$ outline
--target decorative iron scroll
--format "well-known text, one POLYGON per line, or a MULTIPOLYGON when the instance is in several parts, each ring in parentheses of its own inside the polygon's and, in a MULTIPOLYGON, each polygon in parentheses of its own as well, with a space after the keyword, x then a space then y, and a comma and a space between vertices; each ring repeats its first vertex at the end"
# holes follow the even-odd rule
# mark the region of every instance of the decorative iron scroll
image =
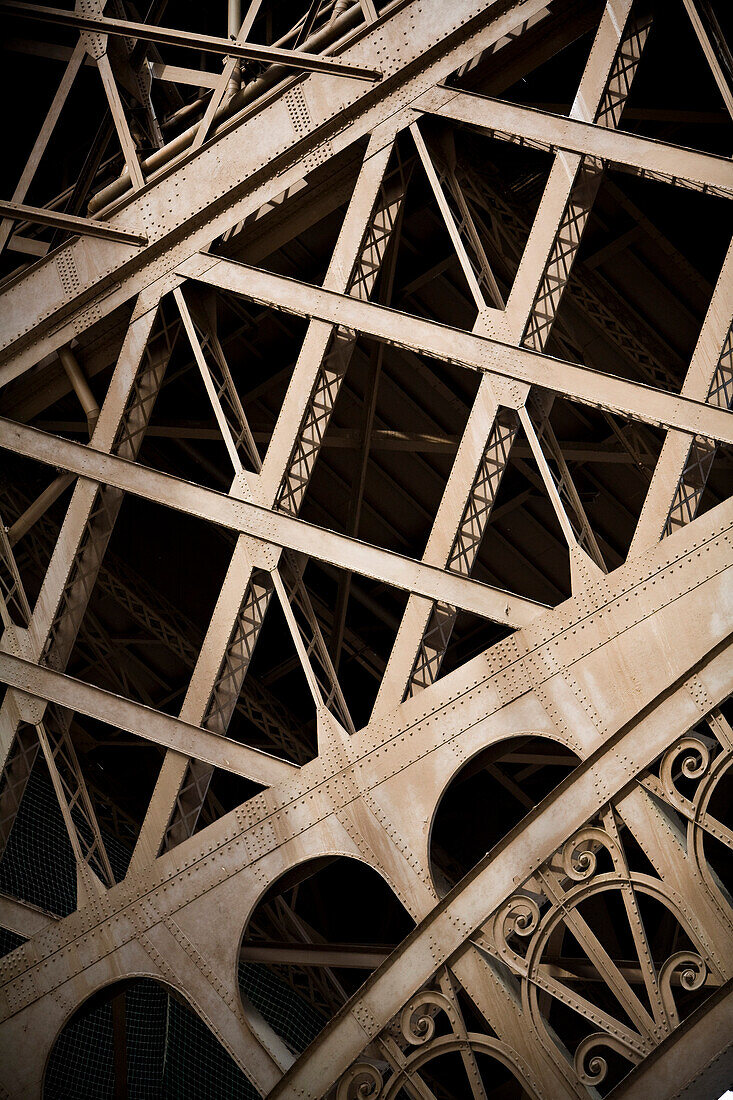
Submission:
MULTIPOLYGON (((457 960, 471 955, 502 981, 519 1006, 527 1038, 552 1060, 568 1081, 568 1095, 602 1095, 656 1048, 710 993, 730 977, 733 959, 714 946, 704 922, 704 905, 692 908, 674 885, 691 875, 715 913, 733 929, 733 910, 726 890, 724 850, 733 850, 733 832, 720 815, 727 805, 721 786, 733 764, 733 730, 719 707, 693 730, 670 747, 637 781, 571 837, 466 940, 457 960), (647 812, 658 816, 666 857, 680 866, 680 876, 660 874, 656 852, 634 828, 640 800, 647 812), (705 843, 716 842, 716 852, 709 857, 705 843)), ((450 1052, 459 1052, 474 1096, 488 1095, 476 1054, 487 1055, 511 1072, 530 1096, 546 1095, 520 1054, 497 1039, 488 1025, 480 1032, 468 1029, 462 1004, 478 1017, 481 1008, 456 976, 458 961, 438 970, 427 987, 414 996, 342 1077, 337 1090, 338 1100, 392 1100, 409 1081, 408 1095, 433 1096, 435 1060, 450 1052)))

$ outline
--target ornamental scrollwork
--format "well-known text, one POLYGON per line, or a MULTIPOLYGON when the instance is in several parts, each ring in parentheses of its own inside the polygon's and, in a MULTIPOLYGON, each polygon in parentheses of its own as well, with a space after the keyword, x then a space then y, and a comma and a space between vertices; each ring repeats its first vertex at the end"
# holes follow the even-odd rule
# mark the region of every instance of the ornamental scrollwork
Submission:
POLYGON ((614 865, 618 867, 624 860, 619 846, 609 833, 598 827, 587 827, 568 840, 559 853, 559 863, 567 877, 576 882, 583 882, 594 876, 597 870, 599 850, 604 849, 611 855, 614 865))
MULTIPOLYGON (((681 1021, 681 1001, 689 1012, 690 996, 720 982, 722 976, 705 956, 705 948, 687 919, 685 907, 673 890, 645 866, 619 814, 609 806, 600 819, 574 834, 522 888, 501 906, 485 929, 481 948, 507 965, 518 984, 525 1017, 539 1043, 558 1065, 571 1061, 578 1084, 596 1089, 609 1079, 609 1065, 614 1062, 616 1079, 639 1062, 681 1021), (618 946, 613 954, 606 945, 616 939, 618 946), (672 951, 667 944, 684 948, 672 951)), ((704 776, 711 763, 695 738, 688 738, 686 744, 675 746, 671 777, 681 768, 692 779, 704 776)))
MULTIPOLYGON (((481 1013, 481 988, 475 983, 483 965, 518 1007, 528 1042, 567 1081, 567 1096, 602 1096, 658 1046, 707 996, 729 978, 733 967, 724 950, 712 943, 705 922, 688 899, 690 878, 715 895, 718 911, 733 926, 733 913, 725 892, 706 858, 703 839, 712 837, 733 850, 733 833, 713 811, 720 782, 733 764, 733 731, 719 707, 702 724, 678 740, 617 799, 561 845, 467 937, 462 950, 464 959, 474 953, 476 964, 469 986, 474 1009, 481 1013), (642 824, 658 820, 660 832, 655 850, 637 837, 633 807, 640 811, 642 824), (687 881, 685 898, 676 890, 687 881)), ((477 1057, 487 1055, 509 1068, 529 1095, 543 1097, 543 1087, 532 1075, 532 1059, 504 1047, 489 1026, 480 1034, 467 1028, 461 1002, 468 990, 458 984, 454 968, 442 967, 430 984, 410 999, 369 1050, 379 1068, 358 1064, 342 1080, 337 1100, 395 1100, 406 1081, 428 1078, 435 1060, 450 1051, 461 1053, 467 1073, 477 1073, 477 1057)))
POLYGON ((522 892, 512 896, 498 911, 492 922, 494 940, 499 947, 502 955, 512 956, 515 964, 520 964, 524 954, 521 944, 521 940, 528 940, 536 930, 541 918, 541 909, 537 898, 526 892, 522 892))
POLYGON ((670 956, 661 968, 659 978, 662 997, 671 1025, 676 1026, 680 1023, 672 987, 672 977, 676 977, 682 987, 689 991, 697 990, 703 987, 708 973, 708 966, 701 956, 695 952, 685 951, 679 951, 670 956))
POLYGON ((721 818, 731 806, 730 794, 726 794, 723 784, 730 781, 730 773, 733 766, 733 729, 720 708, 715 708, 693 733, 679 740, 664 753, 656 769, 651 769, 641 780, 643 786, 678 815, 686 831, 687 850, 694 863, 697 874, 713 902, 727 920, 730 916, 729 895, 733 882, 724 883, 717 871, 718 855, 706 842, 712 840, 733 852, 733 827, 721 818), (717 812, 712 811, 717 802, 717 812))
POLYGON ((608 1067, 607 1059, 600 1053, 600 1049, 612 1050, 635 1064, 641 1059, 635 1051, 621 1040, 604 1032, 594 1032, 587 1036, 579 1043, 574 1056, 574 1067, 579 1080, 587 1086, 599 1086, 606 1078, 608 1067))
POLYGON ((482 1089, 485 1073, 490 1080, 499 1071, 518 1080, 527 1096, 540 1098, 541 1092, 512 1049, 489 1032, 475 1032, 468 1029, 460 1001, 465 993, 453 972, 446 966, 436 976, 435 984, 441 989, 427 987, 410 999, 393 1021, 369 1047, 369 1057, 354 1063, 340 1079, 336 1092, 336 1100, 396 1100, 405 1085, 412 1085, 420 1095, 432 1095, 433 1072, 447 1056, 460 1054, 470 1085, 482 1089))
POLYGON ((400 1031, 405 1040, 412 1045, 422 1045, 427 1043, 434 1037, 436 1029, 435 1017, 438 1012, 442 1011, 450 1018, 452 1014, 450 1002, 441 994, 431 990, 425 990, 409 1001, 400 1014, 400 1031))
POLYGON ((712 760, 711 747, 698 737, 685 737, 667 751, 662 758, 659 768, 659 778, 670 803, 680 808, 693 807, 694 803, 681 792, 677 785, 679 776, 692 780, 700 780, 708 771, 712 760))
POLYGON ((351 1066, 341 1078, 337 1087, 336 1100, 377 1100, 382 1095, 383 1081, 382 1075, 377 1066, 367 1062, 358 1062, 351 1066))

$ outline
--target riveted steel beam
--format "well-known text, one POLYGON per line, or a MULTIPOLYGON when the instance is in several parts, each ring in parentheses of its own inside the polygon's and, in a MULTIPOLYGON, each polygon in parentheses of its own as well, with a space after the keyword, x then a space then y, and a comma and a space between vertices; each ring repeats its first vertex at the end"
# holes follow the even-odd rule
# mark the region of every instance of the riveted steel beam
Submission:
POLYGON ((0 323, 0 385, 16 377, 69 339, 77 313, 94 305, 101 317, 137 293, 298 180, 322 155, 334 156, 388 119, 409 98, 432 86, 483 47, 499 39, 542 5, 542 0, 527 0, 506 12, 496 0, 488 5, 478 0, 459 0, 447 7, 441 0, 432 0, 415 25, 407 6, 398 6, 385 21, 359 31, 341 55, 342 60, 369 58, 407 36, 409 47, 406 54, 382 55, 389 68, 376 96, 361 82, 338 80, 336 88, 325 74, 312 74, 296 85, 285 85, 247 120, 247 142, 240 141, 239 128, 246 119, 233 119, 196 153, 186 156, 156 182, 154 192, 129 197, 123 213, 110 215, 110 224, 145 224, 149 239, 146 249, 124 251, 124 246, 71 242, 56 256, 44 259, 3 290, 0 323), (71 273, 61 284, 58 263, 71 273), (194 159, 197 165, 194 183, 187 174, 194 159), (143 212, 152 208, 157 213, 149 223, 143 212), (294 128, 293 116, 308 120, 294 128), (276 177, 270 168, 277 161, 279 167, 276 177))
POLYGON ((561 150, 598 159, 614 167, 621 167, 638 174, 696 190, 733 198, 733 167, 729 159, 723 158, 568 117, 467 92, 456 92, 452 89, 436 89, 426 93, 413 105, 416 109, 480 128, 486 132, 550 151, 561 150))
POLYGON ((288 781, 298 772, 297 766, 261 751, 228 739, 209 730, 197 727, 149 707, 12 654, 0 652, 0 679, 11 687, 42 700, 46 700, 167 747, 266 785, 288 781))
POLYGON ((214 491, 60 438, 47 435, 29 427, 0 419, 0 446, 43 462, 50 462, 119 489, 222 525, 270 545, 284 547, 425 596, 448 600, 475 613, 515 626, 529 622, 542 605, 486 585, 310 524, 285 514, 214 491))
POLYGON ((180 273, 287 312, 345 326, 395 346, 419 352, 464 367, 554 391, 576 401, 648 423, 680 429, 691 434, 704 433, 723 442, 733 442, 733 419, 727 410, 567 362, 410 315, 371 302, 366 303, 335 292, 227 260, 200 257, 180 267, 180 273))
POLYGON ((53 24, 89 32, 174 46, 267 63, 283 65, 305 72, 318 72, 372 82, 380 80, 382 74, 377 70, 343 63, 330 58, 250 43, 241 43, 228 39, 194 33, 175 28, 170 28, 106 17, 92 17, 76 12, 12 0, 1 0, 0 12, 33 21, 53 24))

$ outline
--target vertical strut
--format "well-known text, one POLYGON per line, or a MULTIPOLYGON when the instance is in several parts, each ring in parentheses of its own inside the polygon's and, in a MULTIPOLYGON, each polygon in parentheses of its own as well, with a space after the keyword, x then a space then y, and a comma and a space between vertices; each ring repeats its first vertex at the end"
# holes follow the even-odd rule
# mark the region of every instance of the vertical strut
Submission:
MULTIPOLYGON (((122 500, 121 491, 91 482, 79 482, 75 490, 36 605, 28 625, 29 657, 59 670, 65 669, 91 596, 122 500)), ((172 349, 174 336, 161 313, 158 332, 149 340, 157 313, 157 307, 130 325, 93 438, 96 446, 132 460, 137 456, 172 349)), ((0 713, 5 784, 0 794, 0 817, 5 841, 19 808, 34 756, 31 734, 25 732, 22 746, 7 759, 20 721, 12 690, 6 694, 0 713)), ((61 743, 72 774, 78 775, 80 806, 88 805, 66 723, 62 721, 61 743)), ((51 724, 47 732, 53 739, 56 728, 51 724)))
MULTIPOLYGON (((513 339, 541 351, 545 347, 601 177, 602 165, 593 159, 558 153, 504 313, 513 339)), ((489 375, 483 378, 425 551, 425 559, 461 572, 470 572, 477 554, 517 429, 513 413, 501 414, 489 375), (444 532, 449 529, 457 533, 447 548, 444 532), (487 436, 480 426, 488 421, 492 425, 487 436), (487 440, 479 450, 476 440, 487 440)), ((410 596, 374 708, 378 714, 436 680, 456 619, 456 609, 446 604, 438 605, 410 596)), ((571 112, 580 117, 592 116, 600 125, 616 126, 648 33, 650 20, 631 23, 622 34, 615 16, 605 11, 571 112)), ((601 556, 564 461, 552 479, 561 499, 576 515, 573 543, 577 533, 589 552, 601 556)), ((542 432, 557 462, 559 448, 548 430, 547 409, 542 410, 542 432)), ((486 331, 486 320, 479 315, 474 331, 486 331)), ((523 387, 525 402, 530 388, 523 387)))
MULTIPOLYGON (((264 502, 297 515, 357 337, 348 329, 311 321, 259 476, 259 487, 264 502)), ((270 578, 253 568, 250 556, 251 539, 239 538, 180 716, 192 722, 205 721, 207 713, 216 711, 218 723, 227 727, 245 677, 272 590, 270 578), (233 622, 227 609, 238 608, 233 622)), ((369 147, 323 284, 366 300, 374 287, 407 184, 406 174, 398 157, 395 169, 387 172, 392 150, 388 146, 372 152, 369 147)), ((130 866, 131 871, 151 861, 172 838, 171 825, 177 829, 179 793, 182 787, 197 795, 203 790, 202 783, 189 783, 188 761, 170 752, 166 757, 130 866)), ((188 826, 197 819, 197 814, 186 810, 188 826)), ((324 645, 322 658, 333 668, 324 645)))
MULTIPOLYGON (((216 332, 215 299, 211 295, 207 300, 212 309, 210 319, 200 315, 196 327, 181 290, 177 289, 174 294, 216 418, 236 476, 243 474, 243 460, 247 458, 256 472, 261 472, 261 460, 216 332)), ((353 724, 315 614, 301 577, 302 570, 291 553, 286 550, 282 556, 282 571, 290 602, 295 602, 302 613, 299 619, 291 618, 286 612, 294 643, 301 659, 305 658, 303 670, 309 683, 315 671, 311 664, 311 657, 321 672, 319 691, 323 688, 323 698, 319 697, 318 704, 334 705, 343 724, 353 731, 353 724), (301 648, 301 639, 305 645, 305 652, 301 648)))
MULTIPOLYGON (((334 710, 346 728, 352 731, 354 727, 317 619, 301 577, 302 570, 292 553, 285 551, 280 565, 269 572, 253 573, 249 598, 245 597, 239 621, 228 646, 220 675, 221 691, 213 690, 211 701, 212 713, 203 720, 205 726, 225 735, 239 696, 274 584, 281 592, 287 604, 283 608, 296 650, 317 709, 323 705, 334 710), (296 619, 290 604, 296 605, 300 613, 296 619)), ((215 316, 207 317, 199 311, 196 324, 181 290, 176 288, 174 295, 236 476, 243 473, 243 459, 247 459, 257 472, 261 471, 261 461, 215 329, 215 316)), ((212 765, 192 760, 184 777, 163 842, 165 851, 194 833, 215 770, 212 765)))
MULTIPOLYGON (((692 521, 697 513, 717 448, 715 441, 699 435, 691 436, 669 430, 666 435, 630 548, 630 556, 644 551, 658 540, 692 521)), ((733 244, 730 244, 690 364, 681 393, 729 410, 733 406, 733 244)))

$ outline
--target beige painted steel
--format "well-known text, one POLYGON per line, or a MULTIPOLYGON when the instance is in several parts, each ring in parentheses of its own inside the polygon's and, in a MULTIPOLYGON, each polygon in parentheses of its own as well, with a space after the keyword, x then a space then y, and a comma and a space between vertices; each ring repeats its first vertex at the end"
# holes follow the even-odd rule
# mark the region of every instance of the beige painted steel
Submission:
MULTIPOLYGON (((534 352, 406 314, 372 303, 365 303, 351 297, 231 261, 200 257, 179 268, 179 273, 297 315, 313 317, 334 324, 340 324, 402 348, 425 353, 442 360, 521 383, 539 385, 580 402, 663 427, 673 427, 692 434, 699 432, 724 442, 733 442, 733 418, 728 410, 603 373, 534 352)), ((504 405, 521 404, 521 396, 502 393, 504 405)))
POLYGON ((195 180, 189 176, 190 165, 186 159, 144 196, 125 202, 123 211, 108 218, 111 225, 145 224, 150 244, 138 253, 73 242, 59 254, 70 257, 79 279, 74 288, 62 288, 55 257, 44 260, 3 292, 4 308, 0 323, 0 348, 5 353, 0 370, 0 384, 24 372, 50 351, 69 341, 76 321, 64 315, 95 303, 102 316, 167 274, 219 234, 302 178, 303 168, 319 149, 332 156, 374 129, 404 103, 405 90, 414 98, 542 7, 542 0, 527 0, 492 21, 496 4, 459 0, 447 7, 441 0, 428 0, 420 20, 415 20, 407 5, 398 5, 390 21, 391 57, 380 46, 386 40, 381 29, 365 28, 339 56, 344 60, 375 57, 378 42, 384 61, 379 101, 373 104, 364 84, 313 73, 302 81, 302 91, 311 121, 304 135, 295 133, 288 108, 289 89, 275 97, 247 121, 249 141, 239 141, 236 119, 196 155, 195 180), (205 206, 211 211, 206 228, 191 233, 182 246, 167 240, 205 206), (415 75, 411 65, 431 47, 440 55, 415 75), (262 178, 264 166, 280 159, 279 175, 262 178), (407 36, 410 46, 405 56, 394 45, 407 36))
POLYGON ((173 749, 180 754, 193 755, 209 763, 267 786, 285 781, 298 772, 297 766, 197 726, 193 726, 170 716, 102 689, 9 653, 0 653, 0 679, 10 686, 36 699, 46 700, 135 734, 141 733, 144 739, 173 749))
MULTIPOLYGON (((425 1096, 409 1022, 418 998, 446 1017, 477 1098, 477 1053, 499 1058, 535 1098, 595 1096, 591 1042, 572 1059, 558 1053, 533 997, 558 995, 568 972, 532 962, 553 919, 566 921, 630 1023, 596 1013, 603 1040, 637 1066, 617 1095, 686 1095, 721 1081, 722 1032, 732 1014, 733 914, 703 850, 704 830, 731 841, 708 807, 716 782, 733 757, 733 733, 717 707, 733 692, 731 559, 733 505, 730 499, 662 538, 693 436, 731 444, 733 419, 724 401, 709 397, 733 319, 733 250, 728 252, 680 394, 605 374, 522 347, 524 333, 580 166, 587 157, 685 187, 733 196, 731 161, 597 125, 595 113, 630 12, 626 0, 606 3, 570 118, 445 87, 449 74, 542 16, 545 4, 400 0, 380 15, 365 1, 365 22, 337 51, 338 62, 384 73, 377 90, 341 72, 287 78, 249 115, 244 111, 210 134, 225 81, 219 80, 192 148, 151 180, 143 176, 106 53, 97 59, 134 190, 115 203, 105 226, 146 235, 147 245, 83 239, 70 242, 0 290, 0 382, 15 379, 55 352, 122 303, 135 301, 133 315, 89 446, 0 419, 0 445, 79 477, 27 631, 8 625, 0 647, 0 676, 10 687, 0 711, 3 762, 23 718, 38 725, 48 757, 42 714, 50 701, 129 731, 168 749, 126 879, 106 890, 77 852, 82 887, 77 910, 58 922, 10 898, 0 898, 0 922, 29 939, 0 962, 0 1055, 17 1069, 5 1090, 10 1097, 40 1097, 45 1061, 62 1027, 91 994, 119 978, 151 975, 182 993, 262 1095, 319 1099, 334 1085, 339 1100, 351 1100, 376 1054, 392 1069, 385 1097, 403 1081, 411 1095, 425 1096), (310 525, 276 506, 334 332, 345 329, 480 372, 480 386, 422 562, 310 525), (43 666, 43 654, 101 484, 233 529, 239 537, 178 719, 43 666), (242 934, 260 899, 280 876, 308 859, 328 855, 360 858, 381 873, 417 926, 390 955, 333 945, 308 949, 321 965, 378 965, 371 976, 298 1059, 240 993, 236 977, 242 934), (448 569, 449 549, 499 407, 517 410, 569 548, 573 596, 552 610, 448 569), (665 440, 627 561, 606 576, 581 551, 526 404, 532 386, 665 430, 665 440), (427 113, 554 152, 553 168, 505 309, 487 307, 418 122, 427 113), (408 606, 370 723, 351 735, 325 706, 280 576, 284 547, 409 592, 408 606), (409 128, 480 315, 471 333, 371 303, 349 283, 398 133, 409 128), (301 768, 204 728, 205 711, 254 568, 270 571, 309 682, 318 728, 318 756, 301 768), (181 289, 190 279, 308 318, 307 333, 259 473, 244 472, 181 289), (173 291, 236 476, 227 495, 122 459, 112 451, 163 295, 173 291), (449 893, 439 899, 430 862, 430 832, 442 796, 462 766, 487 747, 519 735, 548 737, 579 757, 581 764, 449 893), (364 137, 369 143, 322 288, 205 253, 212 241, 301 180, 303 173, 364 137), (510 635, 410 699, 401 696, 433 600, 459 607, 514 628, 510 635), (190 758, 260 782, 266 789, 173 849, 158 855, 190 758), (622 966, 590 935, 577 904, 596 885, 595 856, 611 852, 614 870, 600 885, 620 888, 639 960, 622 966), (655 968, 648 950, 636 892, 655 889, 696 948, 655 968), (625 867, 619 822, 637 839, 656 877, 642 881, 625 867), (697 1016, 679 1025, 674 980, 711 993, 697 1016), (676 788, 674 766, 684 752, 698 753, 684 774, 703 775, 704 796, 688 798, 676 788), (456 993, 461 985, 494 1034, 469 1035, 456 993), (511 917, 532 946, 526 960, 513 952, 503 922, 511 917), (720 753, 711 764, 707 745, 691 733, 704 718, 720 753), (302 103, 306 122, 293 126, 292 103, 302 103), (405 1042, 400 1046, 389 1027, 397 1019, 405 1042), (634 990, 644 984, 650 1010, 634 990)), ((22 199, 82 58, 76 49, 15 195, 22 199)), ((70 378, 92 420, 89 385, 71 370, 70 378)), ((260 947, 282 961, 293 947, 260 947)), ((156 76, 184 79, 165 65, 156 76)))
MULTIPOLYGON (((438 934, 448 955, 491 908, 486 882, 497 902, 519 880, 518 853, 530 869, 587 818, 730 690, 730 589, 726 576, 733 522, 730 506, 721 506, 480 657, 349 740, 345 736, 299 772, 299 781, 257 795, 243 815, 237 810, 107 893, 92 909, 83 909, 33 939, 33 952, 23 947, 3 963, 7 978, 0 999, 7 1020, 0 1029, 1 1043, 27 1043, 42 1017, 49 1045, 70 1008, 115 973, 156 972, 169 982, 186 957, 179 944, 190 944, 184 975, 194 966, 196 981, 181 988, 261 1087, 272 1087, 277 1078, 238 1001, 235 982, 238 937, 262 887, 311 852, 360 853, 350 834, 371 846, 372 860, 414 916, 431 916, 425 932, 384 964, 409 977, 386 981, 366 1002, 377 1020, 388 1018, 437 963, 428 944, 438 934), (428 860, 429 823, 440 795, 461 764, 487 743, 529 730, 561 740, 588 761, 571 780, 567 798, 556 796, 536 813, 453 895, 461 920, 444 918, 445 902, 436 907, 428 860), (666 644, 656 667, 646 666, 644 679, 633 676, 641 655, 671 636, 680 616, 697 625, 684 652, 666 644), (541 672, 535 656, 552 644, 554 667, 541 672), (404 784, 420 795, 405 811, 404 784), (66 941, 78 943, 81 954, 57 950, 66 941), (120 947, 109 956, 109 927, 120 947), (257 882, 246 873, 254 861, 260 869, 257 882), (704 553, 706 581, 699 577, 700 552, 704 553), (345 778, 337 787, 328 781, 336 772, 345 778)), ((315 1063, 298 1071, 322 1082, 321 1050, 335 1074, 365 1042, 356 1018, 348 1013, 310 1049, 315 1063)), ((40 1051, 29 1057, 17 1094, 39 1074, 40 1051)), ((382 982, 381 969, 370 982, 382 982)))

